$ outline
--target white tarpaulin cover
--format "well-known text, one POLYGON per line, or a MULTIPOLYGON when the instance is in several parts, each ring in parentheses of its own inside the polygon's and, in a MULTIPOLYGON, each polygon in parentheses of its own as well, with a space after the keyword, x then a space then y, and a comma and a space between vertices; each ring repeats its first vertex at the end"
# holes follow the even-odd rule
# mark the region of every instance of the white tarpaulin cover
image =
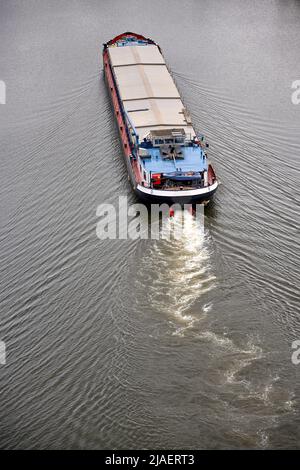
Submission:
POLYGON ((123 104, 130 118, 132 123, 137 130, 141 137, 152 128, 158 129, 162 129, 166 127, 185 127, 187 131, 194 133, 193 129, 188 124, 183 113, 184 107, 175 84, 165 64, 164 59, 157 46, 153 45, 109 47, 109 53, 115 77, 123 104))
POLYGON ((168 98, 179 97, 179 94, 172 78, 169 73, 168 68, 164 65, 133 65, 131 66, 114 67, 114 70, 122 100, 128 100, 146 98, 168 98))
POLYGON ((109 48, 110 59, 113 66, 127 65, 138 64, 165 64, 164 59, 156 45, 143 45, 141 46, 134 46, 112 47, 109 48))
POLYGON ((183 105, 180 99, 147 99, 149 100, 129 101, 125 101, 124 106, 136 128, 162 125, 172 125, 175 127, 181 127, 186 124, 182 110, 183 109, 183 105))

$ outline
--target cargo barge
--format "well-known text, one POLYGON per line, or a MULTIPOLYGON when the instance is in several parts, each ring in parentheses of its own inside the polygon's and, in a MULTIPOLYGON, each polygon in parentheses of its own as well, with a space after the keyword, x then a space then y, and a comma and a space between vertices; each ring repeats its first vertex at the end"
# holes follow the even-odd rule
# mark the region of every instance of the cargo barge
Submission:
POLYGON ((115 37, 104 45, 103 52, 104 71, 116 118, 130 181, 135 192, 140 199, 148 202, 189 203, 209 201, 217 189, 218 181, 213 168, 207 158, 207 144, 202 136, 197 135, 193 127, 191 118, 182 101, 174 81, 169 71, 159 45, 152 40, 138 34, 127 32, 115 37))

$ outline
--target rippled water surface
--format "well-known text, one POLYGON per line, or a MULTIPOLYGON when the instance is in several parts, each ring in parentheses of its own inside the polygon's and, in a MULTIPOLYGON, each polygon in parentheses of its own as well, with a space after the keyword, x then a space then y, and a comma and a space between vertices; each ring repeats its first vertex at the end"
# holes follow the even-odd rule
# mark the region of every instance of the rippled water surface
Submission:
POLYGON ((300 367, 291 362, 293 340, 300 339, 299 293, 300 105, 291 104, 292 82, 300 79, 300 1, 294 0, 235 1, 103 1, 20 1, 0 2, 0 78, 7 86, 7 105, 0 105, 1 140, 0 181, 1 205, 0 258, 1 284, 0 339, 6 342, 7 364, 0 366, 0 444, 2 448, 170 448, 300 448, 300 367), (205 133, 210 143, 210 155, 221 183, 213 204, 205 210, 205 229, 203 237, 192 217, 187 222, 188 228, 181 240, 99 240, 96 236, 96 207, 103 202, 118 203, 119 195, 127 195, 130 203, 137 202, 129 185, 110 103, 103 80, 101 58, 102 43, 129 29, 153 38, 160 44, 197 130, 205 133))

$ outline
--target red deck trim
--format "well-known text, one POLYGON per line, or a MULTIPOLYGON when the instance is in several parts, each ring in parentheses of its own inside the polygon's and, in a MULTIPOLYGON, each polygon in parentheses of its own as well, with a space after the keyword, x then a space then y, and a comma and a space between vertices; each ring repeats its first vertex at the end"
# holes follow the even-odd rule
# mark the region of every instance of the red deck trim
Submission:
POLYGON ((216 180, 216 176, 213 168, 211 164, 209 164, 208 167, 208 183, 210 187, 216 180))
POLYGON ((145 40, 155 44, 155 43, 152 39, 144 37, 145 36, 141 35, 131 32, 125 32, 121 34, 108 41, 107 45, 111 45, 114 44, 120 40, 124 37, 128 36, 132 36, 136 38, 138 40, 145 40))

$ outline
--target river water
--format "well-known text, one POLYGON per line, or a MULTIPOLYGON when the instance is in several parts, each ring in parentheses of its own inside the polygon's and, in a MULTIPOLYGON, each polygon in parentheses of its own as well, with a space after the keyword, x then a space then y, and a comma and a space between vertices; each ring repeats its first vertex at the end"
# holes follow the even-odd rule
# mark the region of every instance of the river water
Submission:
POLYGON ((300 2, 296 0, 133 1, 45 1, 18 1, 0 2, 0 79, 6 83, 6 105, 0 105, 1 168, 0 175, 1 207, 0 255, 1 287, 0 339, 6 344, 6 365, 0 365, 0 444, 2 448, 98 449, 177 448, 300 448, 300 365, 292 364, 292 342, 300 339, 299 285, 300 105, 292 104, 292 83, 300 78, 300 2), (205 134, 210 144, 209 154, 221 183, 212 205, 205 212, 205 231, 202 239, 191 221, 188 234, 180 240, 99 240, 96 235, 96 207, 104 201, 117 205, 119 196, 127 196, 130 204, 136 201, 129 184, 109 98, 103 80, 101 56, 102 43, 125 31, 136 31, 159 42, 197 130, 205 134))

